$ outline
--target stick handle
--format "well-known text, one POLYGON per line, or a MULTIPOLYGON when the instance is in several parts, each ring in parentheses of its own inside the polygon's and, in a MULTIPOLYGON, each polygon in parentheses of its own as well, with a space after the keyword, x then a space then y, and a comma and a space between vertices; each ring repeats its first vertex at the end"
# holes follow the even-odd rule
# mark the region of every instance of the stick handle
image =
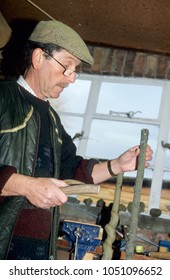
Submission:
POLYGON ((83 184, 81 185, 77 185, 65 187, 61 188, 61 189, 66 195, 79 194, 86 194, 84 193, 93 194, 98 194, 100 190, 100 185, 90 184, 83 184))

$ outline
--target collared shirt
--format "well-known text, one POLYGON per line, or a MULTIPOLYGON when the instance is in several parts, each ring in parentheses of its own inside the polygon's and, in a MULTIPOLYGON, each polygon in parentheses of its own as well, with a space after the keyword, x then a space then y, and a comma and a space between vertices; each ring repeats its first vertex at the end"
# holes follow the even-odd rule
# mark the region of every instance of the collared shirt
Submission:
MULTIPOLYGON (((30 93, 34 96, 38 98, 34 91, 32 89, 25 80, 22 75, 20 75, 17 81, 17 83, 30 93)), ((44 101, 47 101, 47 98, 44 98, 44 101)))
POLYGON ((17 81, 17 83, 29 92, 33 95, 36 96, 36 94, 35 93, 25 80, 22 75, 20 75, 17 81))

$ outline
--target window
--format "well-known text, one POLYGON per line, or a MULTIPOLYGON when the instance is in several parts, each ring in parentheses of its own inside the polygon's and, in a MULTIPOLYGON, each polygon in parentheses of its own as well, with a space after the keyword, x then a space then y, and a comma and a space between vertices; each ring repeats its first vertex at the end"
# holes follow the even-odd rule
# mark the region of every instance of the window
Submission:
MULTIPOLYGON (((168 146, 170 142, 170 83, 167 81, 163 81, 148 79, 142 79, 122 78, 106 76, 86 75, 82 74, 78 80, 67 88, 61 95, 59 99, 51 101, 52 106, 56 109, 60 116, 66 130, 72 136, 77 147, 78 153, 86 158, 97 158, 102 160, 114 158, 118 156, 127 149, 140 143, 141 131, 144 127, 149 130, 149 137, 148 144, 153 148, 153 157, 150 168, 145 170, 144 178, 151 181, 149 208, 161 208, 161 190, 164 185, 169 186, 170 178, 170 145, 168 146)), ((136 172, 130 172, 125 174, 126 178, 136 176, 136 172)))

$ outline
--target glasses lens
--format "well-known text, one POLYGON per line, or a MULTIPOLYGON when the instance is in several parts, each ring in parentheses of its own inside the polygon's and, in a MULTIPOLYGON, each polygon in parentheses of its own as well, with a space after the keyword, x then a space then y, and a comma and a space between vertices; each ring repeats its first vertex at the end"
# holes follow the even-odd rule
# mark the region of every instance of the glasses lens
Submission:
POLYGON ((65 76, 69 76, 73 74, 74 73, 76 78, 78 78, 79 74, 78 76, 78 73, 68 68, 68 69, 65 70, 64 73, 65 76))

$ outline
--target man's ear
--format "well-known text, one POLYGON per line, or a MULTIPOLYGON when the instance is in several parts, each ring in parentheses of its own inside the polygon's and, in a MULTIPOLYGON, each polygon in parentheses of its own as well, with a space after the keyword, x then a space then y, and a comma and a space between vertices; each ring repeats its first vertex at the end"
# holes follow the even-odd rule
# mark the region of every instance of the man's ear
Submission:
POLYGON ((44 58, 43 51, 39 48, 37 48, 33 51, 32 56, 32 62, 33 68, 38 69, 41 65, 44 58))

